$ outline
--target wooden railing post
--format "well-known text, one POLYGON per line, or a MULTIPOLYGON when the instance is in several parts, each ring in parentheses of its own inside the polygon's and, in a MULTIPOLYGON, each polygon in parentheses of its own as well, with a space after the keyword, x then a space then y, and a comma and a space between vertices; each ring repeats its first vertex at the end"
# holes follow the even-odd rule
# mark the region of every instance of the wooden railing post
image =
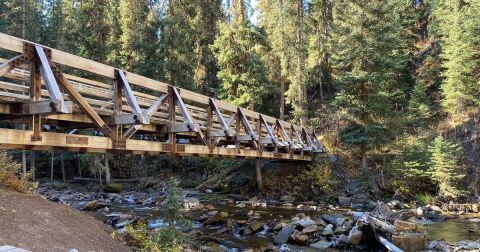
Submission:
POLYGON ((175 125, 176 121, 176 112, 175 105, 176 103, 173 89, 174 87, 173 86, 169 86, 168 91, 168 102, 169 106, 168 111, 169 124, 168 141, 171 147, 171 152, 174 153, 176 152, 176 135, 174 131, 173 130, 173 126, 175 125))

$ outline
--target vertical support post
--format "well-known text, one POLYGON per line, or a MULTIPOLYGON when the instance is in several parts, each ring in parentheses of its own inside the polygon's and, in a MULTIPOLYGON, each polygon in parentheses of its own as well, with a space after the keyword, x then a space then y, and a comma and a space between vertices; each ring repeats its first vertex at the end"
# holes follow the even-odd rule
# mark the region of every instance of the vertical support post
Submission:
POLYGON ((50 175, 50 181, 53 182, 54 172, 54 151, 52 151, 51 154, 51 160, 50 175))
POLYGON ((213 113, 212 108, 213 104, 210 103, 207 109, 207 144, 210 150, 210 152, 212 152, 214 147, 213 144, 213 140, 211 136, 210 137, 210 133, 213 129, 213 113))
POLYGON ((263 192, 264 191, 263 189, 262 176, 261 172, 262 162, 260 158, 256 158, 255 160, 255 164, 256 176, 257 185, 259 192, 263 192))
MULTIPOLYGON (((236 134, 238 135, 240 132, 240 125, 241 117, 240 108, 237 108, 236 125, 236 134)), ((240 143, 237 137, 235 140, 235 146, 238 154, 239 152, 240 154, 240 143)))
POLYGON ((257 120, 258 139, 258 151, 260 156, 263 150, 263 145, 261 144, 262 134, 262 128, 261 115, 259 115, 259 118, 257 120))
POLYGON ((106 183, 107 185, 111 183, 111 178, 109 166, 108 157, 108 153, 105 153, 104 155, 104 159, 105 175, 106 183))
POLYGON ((35 151, 32 150, 30 154, 31 155, 30 159, 31 157, 31 163, 30 167, 31 166, 30 170, 32 178, 32 181, 35 181, 36 179, 35 174, 36 176, 35 171, 36 167, 35 166, 35 151))
POLYGON ((174 94, 172 89, 174 88, 173 86, 169 86, 168 92, 169 98, 168 96, 169 110, 169 115, 170 129, 168 135, 168 141, 171 146, 171 152, 174 153, 176 152, 176 135, 174 131, 173 133, 173 127, 176 122, 176 114, 175 103, 176 103, 174 94))
POLYGON ((26 158, 27 158, 26 155, 26 150, 23 150, 21 151, 22 155, 22 175, 26 174, 27 161, 26 158))
POLYGON ((66 179, 66 176, 64 162, 64 152, 62 151, 61 150, 60 155, 61 168, 62 174, 62 179, 65 183, 66 179))
MULTIPOLYGON (((41 100, 41 78, 40 69, 37 57, 33 57, 32 61, 30 65, 30 81, 31 79, 30 88, 30 100, 33 102, 37 102, 41 100)), ((31 139, 33 141, 41 141, 41 134, 40 136, 41 128, 41 115, 32 115, 31 125, 33 132, 31 139)))
MULTIPOLYGON (((113 95, 114 115, 117 116, 122 114, 122 108, 123 104, 122 97, 122 84, 119 76, 118 75, 118 71, 115 71, 116 80, 114 84, 113 93, 113 95)), ((116 125, 115 128, 115 133, 118 137, 122 138, 122 129, 123 129, 121 125, 116 125)))
POLYGON ((82 177, 82 171, 80 159, 80 153, 77 153, 77 163, 78 167, 77 165, 78 172, 78 176, 81 177, 82 177))

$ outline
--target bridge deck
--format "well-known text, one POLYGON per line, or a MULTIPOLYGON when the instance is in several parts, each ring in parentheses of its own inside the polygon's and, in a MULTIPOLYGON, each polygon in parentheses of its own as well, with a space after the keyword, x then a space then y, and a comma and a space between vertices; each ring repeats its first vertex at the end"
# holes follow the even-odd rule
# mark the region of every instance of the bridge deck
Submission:
POLYGON ((46 150, 59 149, 85 152, 126 151, 136 153, 162 153, 186 156, 221 156, 274 159, 311 160, 314 154, 325 155, 325 150, 313 132, 301 127, 275 118, 242 108, 187 90, 179 88, 126 71, 4 34, 0 34, 0 66, 0 148, 46 150))

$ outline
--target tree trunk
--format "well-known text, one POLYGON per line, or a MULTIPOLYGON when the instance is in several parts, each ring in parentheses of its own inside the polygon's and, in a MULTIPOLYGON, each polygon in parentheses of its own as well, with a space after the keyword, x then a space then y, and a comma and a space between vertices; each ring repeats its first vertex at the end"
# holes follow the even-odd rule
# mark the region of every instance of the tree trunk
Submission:
POLYGON ((80 153, 77 153, 77 162, 78 168, 77 166, 78 172, 79 177, 82 177, 82 171, 80 159, 80 153))
POLYGON ((264 190, 262 180, 261 168, 262 164, 260 159, 255 159, 256 178, 257 184, 257 185, 259 192, 263 192, 264 190))
POLYGON ((23 175, 26 174, 27 166, 27 162, 26 151, 24 150, 22 150, 22 173, 23 175))
POLYGON ((36 177, 35 176, 35 153, 34 151, 30 151, 31 158, 30 162, 31 160, 30 170, 32 178, 32 181, 35 181, 36 177))
POLYGON ((280 76, 280 92, 281 90, 280 97, 280 120, 284 120, 285 114, 285 99, 284 95, 285 91, 285 80, 283 76, 280 76))
POLYGON ((53 181, 54 173, 54 153, 52 150, 51 155, 51 161, 50 178, 51 182, 53 181))
POLYGON ((111 177, 109 167, 108 156, 107 152, 104 157, 105 176, 106 184, 110 184, 111 182, 111 177))
POLYGON ((66 180, 66 176, 64 162, 64 153, 62 152, 60 152, 60 159, 61 165, 62 175, 62 179, 65 183, 66 180))

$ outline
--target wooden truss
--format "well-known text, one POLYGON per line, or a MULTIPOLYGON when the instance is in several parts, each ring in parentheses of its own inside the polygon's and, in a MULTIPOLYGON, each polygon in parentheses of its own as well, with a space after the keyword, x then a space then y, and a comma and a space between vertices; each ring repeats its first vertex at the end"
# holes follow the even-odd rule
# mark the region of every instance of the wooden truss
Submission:
POLYGON ((30 125, 27 130, 17 130, 0 128, 0 148, 17 149, 37 149, 42 150, 57 149, 88 152, 125 151, 135 153, 165 153, 187 156, 222 156, 252 158, 298 160, 312 160, 314 154, 325 155, 325 149, 314 133, 304 128, 252 111, 230 105, 221 101, 96 62, 0 33, 0 49, 20 54, 10 59, 0 59, 0 121, 5 120, 15 124, 30 125), (99 76, 86 78, 70 73, 86 72, 82 76, 99 76))

